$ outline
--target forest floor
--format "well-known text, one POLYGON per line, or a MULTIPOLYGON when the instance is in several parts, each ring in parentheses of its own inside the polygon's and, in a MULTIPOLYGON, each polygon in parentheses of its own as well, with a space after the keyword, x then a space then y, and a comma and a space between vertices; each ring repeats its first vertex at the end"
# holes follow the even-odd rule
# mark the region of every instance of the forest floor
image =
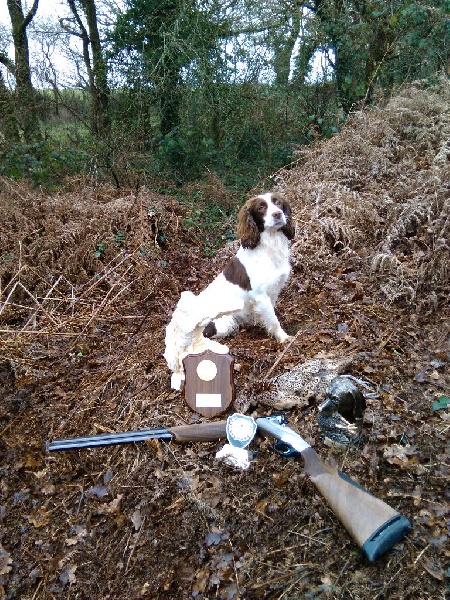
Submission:
MULTIPOLYGON (((283 326, 295 339, 286 350, 257 327, 244 329, 226 341, 235 360, 234 382, 239 397, 258 391, 269 372, 275 375, 316 356, 356 356, 348 372, 370 383, 379 395, 367 399, 364 448, 337 449, 324 445, 317 422, 317 404, 300 404, 286 412, 290 424, 304 434, 323 459, 331 457, 343 471, 408 518, 413 526, 405 539, 371 565, 302 470, 302 461, 276 456, 269 441, 257 435, 251 446, 252 460, 248 471, 233 469, 214 458, 224 441, 180 444, 156 442, 54 453, 45 452, 45 442, 57 438, 198 423, 204 419, 188 407, 182 393, 170 389, 170 373, 163 357, 165 330, 182 290, 201 291, 221 269, 234 247, 226 242, 235 219, 209 230, 175 195, 163 196, 146 189, 134 192, 72 182, 56 193, 43 193, 5 179, 0 180, 0 392, 0 598, 28 600, 73 599, 91 600, 184 599, 448 599, 450 570, 449 428, 450 363, 450 245, 450 87, 430 88, 419 84, 403 89, 382 108, 353 114, 339 135, 299 150, 297 162, 261 184, 261 191, 277 187, 292 204, 298 232, 292 244, 292 275, 276 306, 283 326), (212 259, 208 237, 223 248, 212 259)), ((233 203, 214 176, 196 194, 205 207, 219 204, 225 213, 233 203)), ((248 413, 264 415, 271 409, 258 403, 248 413)))

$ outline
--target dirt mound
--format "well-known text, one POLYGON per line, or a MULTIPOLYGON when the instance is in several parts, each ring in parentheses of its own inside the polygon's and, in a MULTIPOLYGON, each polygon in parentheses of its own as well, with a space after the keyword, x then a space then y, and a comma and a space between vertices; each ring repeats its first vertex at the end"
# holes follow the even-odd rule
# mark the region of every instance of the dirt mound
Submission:
MULTIPOLYGON (((303 472, 301 462, 275 456, 269 440, 255 439, 253 463, 247 472, 236 471, 213 459, 222 443, 167 444, 162 442, 51 454, 44 452, 45 440, 98 433, 170 426, 198 422, 180 393, 169 390, 169 374, 163 357, 165 329, 181 291, 203 289, 230 254, 233 246, 225 246, 213 260, 205 256, 204 231, 181 202, 145 189, 138 193, 78 186, 48 195, 4 179, 0 180, 0 368, 2 399, 0 406, 0 598, 107 600, 149 598, 291 599, 304 598, 443 598, 448 577, 449 477, 448 414, 449 366, 449 87, 430 88, 417 84, 403 90, 382 109, 370 109, 353 115, 338 136, 299 151, 297 164, 277 174, 277 185, 292 200, 299 233, 292 246, 293 273, 278 306, 282 324, 295 340, 283 349, 258 328, 243 330, 227 341, 236 360, 235 384, 238 395, 256 397, 266 378, 314 356, 357 357, 351 370, 377 394, 369 398, 364 425, 367 441, 363 449, 339 453, 322 443, 314 401, 291 410, 288 418, 324 457, 332 455, 341 469, 410 519, 413 529, 405 540, 373 566, 369 564, 303 472)), ((231 203, 226 191, 212 178, 204 192, 209 199, 218 185, 221 205, 231 203)), ((228 223, 215 236, 228 238, 228 223)), ((262 415, 268 408, 252 406, 262 415)))

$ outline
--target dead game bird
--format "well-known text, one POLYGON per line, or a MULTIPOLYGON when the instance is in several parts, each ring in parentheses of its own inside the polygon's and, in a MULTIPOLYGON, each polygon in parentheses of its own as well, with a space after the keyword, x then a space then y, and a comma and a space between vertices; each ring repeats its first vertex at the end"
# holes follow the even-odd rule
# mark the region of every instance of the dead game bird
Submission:
POLYGON ((251 404, 262 404, 270 406, 278 410, 286 410, 296 406, 307 406, 311 397, 319 403, 323 400, 332 381, 339 375, 345 372, 352 362, 362 355, 350 356, 352 357, 334 358, 315 358, 299 364, 289 371, 268 380, 269 390, 253 394, 249 397, 237 399, 239 410, 243 410, 251 404))

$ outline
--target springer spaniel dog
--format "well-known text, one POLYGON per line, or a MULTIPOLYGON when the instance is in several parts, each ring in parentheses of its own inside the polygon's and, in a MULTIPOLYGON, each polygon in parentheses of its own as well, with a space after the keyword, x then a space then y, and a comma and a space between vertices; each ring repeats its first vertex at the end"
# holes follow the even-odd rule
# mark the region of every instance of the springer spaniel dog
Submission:
POLYGON ((289 241, 294 237, 295 228, 291 218, 291 207, 278 193, 266 193, 249 199, 240 210, 238 217, 237 235, 240 241, 240 247, 234 258, 227 264, 222 272, 198 296, 200 301, 216 306, 227 297, 240 303, 241 309, 217 318, 207 324, 203 332, 205 337, 221 337, 229 335, 242 324, 259 324, 281 344, 290 338, 280 325, 274 307, 280 292, 286 284, 291 270, 289 257, 290 251, 289 241))

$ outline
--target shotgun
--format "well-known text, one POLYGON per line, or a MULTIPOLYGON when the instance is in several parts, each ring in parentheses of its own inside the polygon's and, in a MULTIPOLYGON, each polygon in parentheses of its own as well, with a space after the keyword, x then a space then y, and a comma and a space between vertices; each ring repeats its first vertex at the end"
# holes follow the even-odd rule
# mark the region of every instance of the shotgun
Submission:
MULTIPOLYGON (((274 451, 283 457, 302 456, 306 473, 325 499, 335 514, 370 561, 374 562, 403 538, 410 528, 410 521, 384 502, 374 496, 346 475, 335 468, 323 462, 313 448, 295 431, 288 426, 284 415, 278 414, 265 417, 256 418, 256 424, 259 430, 275 438, 274 451)), ((162 429, 152 429, 113 434, 104 434, 56 440, 46 444, 47 451, 56 451, 105 446, 140 442, 152 439, 159 439, 178 442, 201 441, 213 441, 227 437, 227 420, 192 425, 178 426, 162 429)))

